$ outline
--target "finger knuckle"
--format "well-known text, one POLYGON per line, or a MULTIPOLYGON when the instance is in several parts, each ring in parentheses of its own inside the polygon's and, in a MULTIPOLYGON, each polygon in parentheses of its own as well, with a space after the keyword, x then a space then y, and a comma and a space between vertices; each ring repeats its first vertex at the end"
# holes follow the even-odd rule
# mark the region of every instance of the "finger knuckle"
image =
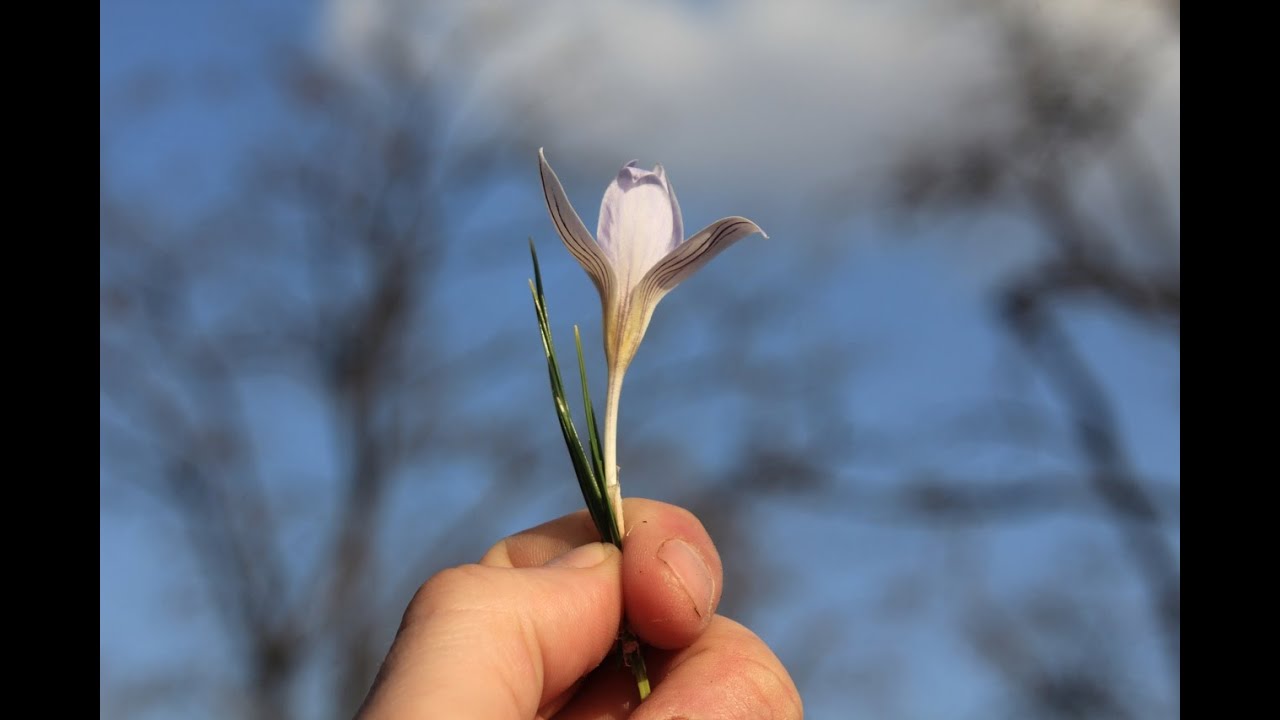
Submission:
POLYGON ((442 612, 454 612, 474 605, 476 598, 486 597, 485 586, 489 584, 484 567, 478 565, 468 564, 445 569, 437 573, 420 585, 406 609, 401 625, 401 629, 424 621, 442 612))
POLYGON ((747 716, 779 720, 795 720, 803 718, 803 704, 796 687, 776 660, 769 662, 753 656, 740 656, 733 659, 732 675, 738 679, 738 690, 747 707, 754 709, 747 716))

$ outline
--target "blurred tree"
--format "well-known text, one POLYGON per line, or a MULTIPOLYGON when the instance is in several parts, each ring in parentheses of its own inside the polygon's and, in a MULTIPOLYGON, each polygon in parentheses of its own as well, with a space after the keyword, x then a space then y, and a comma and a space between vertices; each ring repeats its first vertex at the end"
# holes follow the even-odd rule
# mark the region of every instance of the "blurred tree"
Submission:
MULTIPOLYGON (((1008 71, 1005 93, 1014 111, 1008 126, 989 126, 975 137, 926 140, 902 165, 898 196, 906 209, 1005 210, 1030 218, 1044 241, 1038 260, 1003 280, 992 292, 1000 323, 1061 400, 1065 419, 1086 468, 1082 480, 1102 504, 1145 587, 1153 621, 1163 640, 1175 705, 1180 686, 1180 590, 1178 554, 1168 528, 1176 522, 1153 496, 1152 484, 1135 472, 1117 418, 1116 403, 1069 329, 1072 310, 1120 316, 1121 321, 1176 336, 1180 328, 1180 239, 1176 180, 1161 173, 1169 164, 1155 162, 1136 124, 1162 57, 1151 37, 1120 44, 1072 28, 1037 5, 1003 0, 978 0, 970 6, 995 27, 1008 71)), ((1085 675, 1025 675, 1046 658, 1019 657, 1017 634, 986 621, 975 639, 988 657, 1034 698, 1033 715, 1049 717, 1127 717, 1141 709, 1124 707, 1111 675, 1082 665, 1085 675)), ((1172 33, 1177 34, 1179 3, 1164 3, 1172 33)))
POLYGON ((172 509, 188 536, 241 672, 243 704, 235 712, 274 719, 300 716, 295 694, 302 675, 331 663, 334 714, 348 717, 368 689, 396 619, 414 586, 442 563, 430 548, 464 530, 495 537, 504 508, 527 501, 537 487, 521 480, 529 471, 530 436, 514 432, 511 417, 488 417, 483 424, 455 422, 468 394, 476 392, 509 338, 499 335, 481 346, 461 349, 441 340, 439 327, 448 309, 436 289, 448 263, 446 240, 454 231, 442 199, 482 177, 483 162, 456 154, 443 160, 432 99, 414 95, 392 107, 376 104, 366 91, 301 58, 289 62, 284 84, 298 108, 296 125, 246 169, 240 190, 209 220, 178 229, 152 227, 147 206, 114 196, 104 173, 101 207, 101 366, 103 442, 112 481, 144 490, 172 509), (262 456, 271 454, 259 397, 263 379, 293 382, 320 413, 334 446, 311 449, 332 459, 334 478, 264 476, 262 456), (487 466, 475 483, 483 500, 453 517, 434 516, 412 544, 399 545, 397 567, 380 567, 388 545, 384 527, 398 483, 459 459, 487 466), (302 536, 310 546, 305 552, 285 548, 302 536), (501 452, 491 452, 494 437, 506 437, 501 452))

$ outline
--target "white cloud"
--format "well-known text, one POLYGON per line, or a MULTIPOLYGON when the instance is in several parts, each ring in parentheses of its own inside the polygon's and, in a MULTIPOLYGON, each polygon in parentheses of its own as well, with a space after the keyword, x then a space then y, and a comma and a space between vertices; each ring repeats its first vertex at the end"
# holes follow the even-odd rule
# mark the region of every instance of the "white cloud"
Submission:
MULTIPOLYGON (((914 139, 948 133, 986 132, 1009 116, 999 86, 1006 69, 992 27, 959 3, 820 0, 712 2, 629 2, 625 0, 525 2, 332 0, 329 27, 334 55, 349 67, 363 68, 388 58, 435 81, 454 110, 460 140, 515 136, 531 146, 544 144, 559 168, 590 158, 593 172, 638 156, 645 165, 663 161, 679 186, 720 187, 742 200, 799 209, 811 202, 853 204, 914 139)), ((1111 45, 1172 44, 1175 64, 1178 46, 1148 1, 1039 3, 1048 23, 1065 34, 1088 33, 1111 45)), ((1143 117, 1177 116, 1178 91, 1155 97, 1163 106, 1143 117)))

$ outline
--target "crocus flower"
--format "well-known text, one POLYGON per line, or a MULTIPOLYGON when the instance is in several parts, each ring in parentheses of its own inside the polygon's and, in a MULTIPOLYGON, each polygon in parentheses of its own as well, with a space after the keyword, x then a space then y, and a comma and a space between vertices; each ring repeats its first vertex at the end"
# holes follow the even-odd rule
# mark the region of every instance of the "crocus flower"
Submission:
POLYGON ((763 232, 753 221, 737 216, 722 218, 686 239, 676 196, 661 164, 649 171, 638 168, 638 160, 627 163, 604 192, 596 237, 592 237, 568 200, 562 186, 540 148, 539 153, 541 178, 548 210, 565 246, 583 267, 599 292, 603 309, 604 346, 608 367, 604 447, 605 482, 620 534, 625 532, 621 512, 621 494, 617 479, 616 448, 617 413, 623 377, 640 344, 658 301, 731 244, 749 235, 763 232))

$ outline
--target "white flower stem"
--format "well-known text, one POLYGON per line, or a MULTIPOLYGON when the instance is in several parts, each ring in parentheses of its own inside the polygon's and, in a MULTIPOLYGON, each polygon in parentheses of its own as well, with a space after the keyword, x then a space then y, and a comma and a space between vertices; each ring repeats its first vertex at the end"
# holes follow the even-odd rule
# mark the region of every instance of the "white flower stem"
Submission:
POLYGON ((620 539, 625 537, 625 529, 623 517, 622 499, 618 477, 617 454, 617 440, 618 408, 625 369, 613 369, 608 378, 605 414, 604 448, 605 488, 615 519, 620 539))

